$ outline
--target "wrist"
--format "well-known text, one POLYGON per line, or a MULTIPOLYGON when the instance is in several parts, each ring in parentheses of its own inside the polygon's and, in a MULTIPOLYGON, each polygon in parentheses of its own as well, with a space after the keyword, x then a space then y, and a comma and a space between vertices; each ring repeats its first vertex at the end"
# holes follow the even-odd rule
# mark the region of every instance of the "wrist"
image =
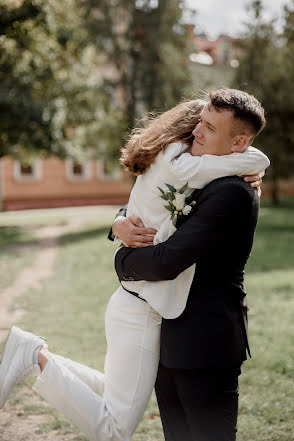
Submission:
POLYGON ((120 240, 119 232, 117 228, 119 224, 119 221, 127 219, 123 216, 118 216, 114 221, 112 225, 112 228, 113 234, 117 240, 120 240), (117 223, 118 221, 118 225, 117 223))

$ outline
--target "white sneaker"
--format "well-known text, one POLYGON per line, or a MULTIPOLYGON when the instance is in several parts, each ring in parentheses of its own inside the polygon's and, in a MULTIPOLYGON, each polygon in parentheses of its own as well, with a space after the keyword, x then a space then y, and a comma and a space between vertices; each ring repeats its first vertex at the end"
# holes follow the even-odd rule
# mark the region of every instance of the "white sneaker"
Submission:
POLYGON ((34 352, 38 347, 43 345, 46 341, 43 337, 39 337, 31 333, 24 331, 17 327, 13 326, 11 329, 5 345, 0 366, 0 408, 3 408, 11 392, 14 385, 19 383, 33 372, 38 376, 41 372, 39 365, 33 363, 33 356, 34 352))

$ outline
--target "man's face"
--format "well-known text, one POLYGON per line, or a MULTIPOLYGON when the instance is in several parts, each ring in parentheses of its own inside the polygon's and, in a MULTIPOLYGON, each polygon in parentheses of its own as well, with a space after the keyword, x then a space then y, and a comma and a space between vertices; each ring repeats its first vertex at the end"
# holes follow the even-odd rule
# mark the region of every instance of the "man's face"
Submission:
POLYGON ((203 154, 222 155, 230 154, 235 140, 233 134, 233 123, 234 119, 233 112, 229 110, 216 111, 215 108, 208 103, 204 108, 201 114, 199 122, 192 133, 195 137, 191 149, 191 154, 197 156, 202 156, 203 154))

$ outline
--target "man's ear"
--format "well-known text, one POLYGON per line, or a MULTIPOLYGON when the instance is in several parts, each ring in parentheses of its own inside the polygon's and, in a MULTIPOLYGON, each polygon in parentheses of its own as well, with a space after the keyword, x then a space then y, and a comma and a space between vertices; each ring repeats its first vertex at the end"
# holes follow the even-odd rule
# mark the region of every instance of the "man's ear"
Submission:
POLYGON ((246 150, 249 145, 249 137, 245 135, 237 135, 239 136, 235 136, 231 149, 231 152, 237 152, 242 153, 246 150))

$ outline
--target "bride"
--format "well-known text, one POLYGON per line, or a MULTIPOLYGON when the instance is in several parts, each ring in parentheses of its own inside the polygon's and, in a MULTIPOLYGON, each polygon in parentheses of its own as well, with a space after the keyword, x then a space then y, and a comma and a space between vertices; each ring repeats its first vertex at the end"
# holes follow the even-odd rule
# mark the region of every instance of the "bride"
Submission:
MULTIPOLYGON (((106 311, 105 326, 107 345, 104 373, 98 371, 56 354, 50 353, 44 339, 13 326, 5 345, 0 368, 0 408, 4 406, 14 385, 20 382, 30 373, 38 375, 33 389, 77 426, 91 441, 130 440, 147 406, 155 382, 159 360, 159 350, 161 318, 177 318, 184 309, 195 270, 195 264, 172 281, 156 282, 124 282, 111 297, 106 311)), ((175 230, 176 217, 187 215, 193 207, 193 202, 188 199, 194 188, 202 188, 214 179, 230 175, 253 175, 261 172, 270 165, 268 158, 260 151, 252 147, 246 148, 242 144, 234 146, 234 153, 222 156, 206 155, 196 157, 193 147, 193 130, 197 124, 205 103, 199 99, 182 103, 152 120, 142 129, 135 131, 123 151, 121 160, 125 167, 138 177, 131 194, 127 213, 139 216, 147 227, 152 227, 158 230, 153 243, 165 241, 175 230), (175 201, 169 200, 174 208, 172 213, 165 208, 168 190, 166 183, 175 189, 175 201), (190 208, 185 210, 185 201, 190 208)))

